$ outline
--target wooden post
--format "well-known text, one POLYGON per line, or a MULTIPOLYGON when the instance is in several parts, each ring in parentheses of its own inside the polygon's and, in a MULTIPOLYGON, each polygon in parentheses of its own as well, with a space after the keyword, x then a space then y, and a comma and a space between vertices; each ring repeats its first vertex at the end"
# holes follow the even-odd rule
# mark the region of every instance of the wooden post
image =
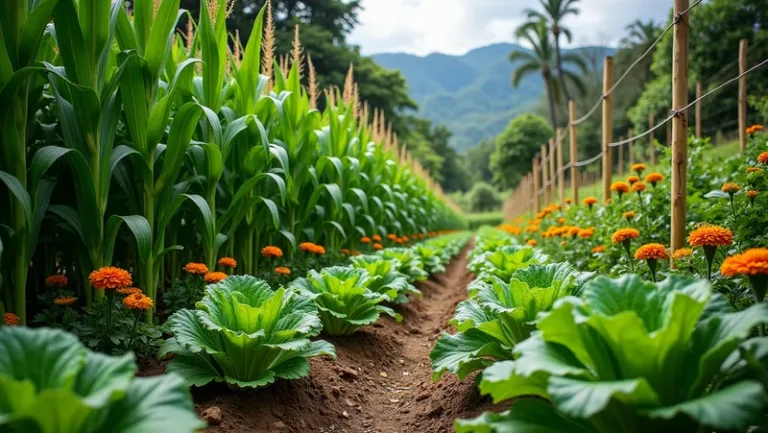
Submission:
POLYGON ((696 97, 697 101, 695 107, 695 133, 697 138, 702 138, 702 102, 700 99, 702 95, 702 85, 700 81, 696 83, 696 97))
POLYGON ((648 125, 650 133, 649 134, 649 140, 650 144, 649 151, 651 165, 656 165, 656 156, 654 143, 655 141, 654 133, 653 129, 655 125, 653 112, 649 112, 649 116, 648 125))
POLYGON ((559 201, 562 206, 565 206, 565 189, 564 182, 563 159, 563 148, 564 144, 563 139, 562 129, 558 128, 556 132, 557 136, 560 140, 557 144, 557 181, 558 193, 559 201))
POLYGON ((549 183, 548 170, 548 160, 547 162, 548 154, 547 145, 542 143, 540 151, 542 156, 541 162, 542 182, 541 186, 543 202, 541 203, 542 207, 548 206, 550 202, 549 195, 549 188, 548 181, 549 183))
MULTIPOLYGON (((674 29, 673 62, 673 84, 672 107, 676 115, 672 120, 672 144, 671 219, 671 250, 674 251, 685 246, 686 230, 687 164, 688 151, 687 146, 688 142, 687 138, 688 122, 686 112, 682 110, 688 103, 688 76, 689 70, 688 59, 689 37, 689 17, 687 13, 682 13, 689 8, 689 0, 674 0, 674 14, 680 18, 674 29)), ((670 259, 670 264, 674 267, 674 262, 670 259)))
POLYGON ((604 61, 603 99, 602 110, 602 146, 603 154, 602 158, 603 178, 603 202, 607 201, 611 196, 610 188, 612 177, 612 154, 611 149, 608 145, 612 140, 612 97, 609 92, 613 82, 613 57, 607 56, 604 61))
POLYGON ((548 152, 549 156, 549 169, 550 189, 549 187, 550 195, 550 204, 556 202, 557 187, 556 178, 557 175, 555 169, 556 169, 555 158, 555 141, 551 138, 549 141, 549 148, 548 152))
MULTIPOLYGON (((746 134, 747 122, 747 88, 746 75, 743 75, 739 80, 738 107, 739 138, 740 148, 741 152, 745 152, 747 140, 746 134)), ((739 68, 740 74, 744 74, 747 69, 747 62, 748 40, 743 38, 740 42, 739 51, 739 68)))
MULTIPOLYGON (((622 145, 618 146, 618 167, 617 172, 620 177, 623 173, 624 165, 624 147, 625 146, 622 145)), ((619 141, 623 141, 623 136, 619 137, 619 141)))
POLYGON ((539 175, 541 155, 534 157, 533 164, 533 197, 534 209, 533 213, 539 212, 541 203, 539 193, 539 175))
POLYGON ((632 139, 633 135, 633 129, 629 127, 628 131, 628 135, 630 140, 628 144, 629 162, 629 166, 631 171, 632 164, 633 166, 634 164, 634 140, 632 139))
POLYGON ((575 101, 571 100, 569 102, 569 120, 570 150, 570 162, 571 166, 570 170, 571 176, 571 192, 574 205, 579 203, 578 190, 579 183, 578 174, 578 168, 575 164, 578 162, 577 149, 576 125, 574 125, 575 117, 575 101))

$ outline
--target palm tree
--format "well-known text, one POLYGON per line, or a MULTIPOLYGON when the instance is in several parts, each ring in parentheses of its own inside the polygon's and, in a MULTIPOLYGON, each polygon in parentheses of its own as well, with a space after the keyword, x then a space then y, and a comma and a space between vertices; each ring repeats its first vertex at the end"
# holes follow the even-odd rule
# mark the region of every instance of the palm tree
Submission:
MULTIPOLYGON (((631 58, 637 58, 648 50, 655 42, 661 33, 662 29, 660 25, 653 21, 643 22, 637 19, 626 27, 628 34, 621 42, 621 46, 631 54, 631 58)), ((650 77, 650 67, 653 56, 651 52, 645 63, 645 76, 646 82, 650 77)))
MULTIPOLYGON (((583 82, 578 74, 572 70, 564 69, 561 74, 556 74, 560 79, 556 82, 553 75, 556 67, 557 59, 556 51, 547 24, 543 19, 535 22, 528 22, 518 28, 516 34, 518 38, 523 40, 533 47, 531 51, 518 50, 511 52, 508 59, 512 62, 523 62, 513 71, 512 83, 516 89, 524 77, 536 72, 540 72, 544 80, 549 104, 550 119, 553 129, 557 129, 557 123, 555 105, 563 86, 558 83, 565 83, 566 79, 582 91, 584 87, 583 82)), ((587 68, 583 58, 575 54, 565 54, 561 59, 563 64, 571 64, 583 73, 587 68)))
POLYGON ((560 86, 566 98, 566 101, 571 100, 571 96, 565 81, 562 65, 562 55, 560 47, 560 35, 562 34, 566 36, 568 42, 572 41, 572 35, 569 29, 562 26, 562 21, 569 15, 577 15, 580 10, 574 6, 581 0, 539 0, 543 12, 530 9, 525 10, 530 20, 544 20, 549 27, 554 38, 554 43, 556 66, 560 86))

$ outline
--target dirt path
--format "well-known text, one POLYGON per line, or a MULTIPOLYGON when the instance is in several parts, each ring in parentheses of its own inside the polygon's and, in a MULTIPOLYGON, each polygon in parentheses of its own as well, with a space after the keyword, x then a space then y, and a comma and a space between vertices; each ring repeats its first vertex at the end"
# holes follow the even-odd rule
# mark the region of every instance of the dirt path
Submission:
POLYGON ((222 424, 208 428, 209 432, 338 432, 361 433, 441 433, 453 431, 454 418, 474 416, 493 407, 487 400, 479 397, 471 377, 461 384, 452 375, 445 375, 439 383, 432 382, 429 353, 440 331, 446 329, 457 304, 466 297, 466 286, 473 279, 466 269, 466 248, 448 267, 446 273, 419 284, 425 296, 397 308, 405 319, 399 324, 387 318, 348 337, 328 339, 336 346, 339 359, 335 362, 325 359, 312 360, 312 376, 294 381, 281 381, 266 389, 244 393, 233 393, 222 387, 207 387, 194 393, 198 412, 215 405, 222 410, 222 424))

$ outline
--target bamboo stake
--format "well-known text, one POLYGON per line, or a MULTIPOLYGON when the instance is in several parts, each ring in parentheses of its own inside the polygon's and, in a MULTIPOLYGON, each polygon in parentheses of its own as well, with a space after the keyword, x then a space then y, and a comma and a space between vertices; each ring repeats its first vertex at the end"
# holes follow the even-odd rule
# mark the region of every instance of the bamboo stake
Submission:
POLYGON ((579 183, 578 174, 578 167, 574 166, 577 161, 577 146, 576 125, 574 125, 576 108, 574 100, 569 100, 569 132, 570 140, 571 186, 571 192, 574 205, 579 203, 578 190, 579 183))
MULTIPOLYGON (((563 207, 565 205, 565 190, 564 181, 563 158, 563 146, 564 144, 562 140, 557 144, 557 178, 558 182, 557 182, 559 201, 563 207)), ((562 137, 562 129, 558 128, 557 132, 556 130, 557 137, 562 137)))
POLYGON ((631 138, 635 135, 633 135, 633 129, 629 127, 628 131, 628 135, 630 138, 630 140, 628 144, 629 162, 629 166, 631 170, 632 165, 634 165, 634 140, 631 138))
POLYGON ((741 153, 746 151, 747 105, 747 85, 745 73, 747 69, 748 40, 743 38, 740 42, 739 51, 739 70, 742 76, 739 80, 738 109, 739 137, 740 149, 741 153))
POLYGON ((538 193, 539 191, 539 182, 540 156, 535 156, 533 162, 533 202, 534 206, 533 213, 538 212, 540 208, 540 197, 538 193))
POLYGON ((696 138, 702 138, 702 102, 700 99, 702 95, 702 85, 700 81, 696 83, 696 97, 698 101, 695 106, 695 130, 696 138))
POLYGON ((651 165, 655 165, 656 163, 655 140, 654 133, 653 129, 655 125, 654 118, 654 113, 649 111, 648 125, 650 133, 649 134, 649 139, 650 145, 649 150, 651 165))
POLYGON ((542 144, 540 149, 541 155, 541 160, 542 182, 541 186, 543 203, 541 203, 543 207, 549 205, 549 191, 547 183, 549 182, 548 175, 548 170, 547 159, 548 155, 547 150, 547 144, 542 144))
POLYGON ((550 194, 550 203, 555 202, 556 200, 557 183, 556 182, 555 159, 555 144, 554 139, 550 138, 549 143, 549 148, 548 152, 549 156, 549 164, 550 194))
MULTIPOLYGON (((685 246, 686 229, 687 159, 688 155, 687 146, 687 132, 688 126, 687 113, 680 110, 688 104, 688 78, 689 18, 687 13, 681 14, 689 7, 689 0, 674 0, 675 15, 680 17, 674 29, 673 62, 673 90, 672 101, 673 109, 676 114, 672 121, 672 166, 671 199, 672 206, 671 215, 671 246, 672 252, 685 246)), ((670 258, 670 264, 674 267, 674 263, 670 258)))
POLYGON ((612 140, 612 97, 609 93, 613 82, 613 57, 607 56, 604 62, 604 70, 603 91, 604 97, 602 107, 602 140, 603 154, 602 158, 603 164, 603 187, 602 189, 604 202, 610 198, 611 194, 610 188, 612 176, 612 154, 611 149, 608 145, 612 140))

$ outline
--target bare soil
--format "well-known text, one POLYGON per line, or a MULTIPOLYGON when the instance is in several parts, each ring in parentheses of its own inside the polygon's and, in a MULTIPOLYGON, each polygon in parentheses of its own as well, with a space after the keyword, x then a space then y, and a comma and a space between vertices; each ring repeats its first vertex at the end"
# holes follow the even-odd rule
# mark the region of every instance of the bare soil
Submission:
MULTIPOLYGON (((336 346, 338 361, 323 358, 311 360, 311 376, 293 381, 282 380, 265 389, 235 393, 218 384, 192 390, 199 415, 214 406, 221 410, 221 422, 217 425, 210 425, 206 432, 226 433, 259 432, 422 433, 452 432, 455 418, 475 417, 485 410, 503 410, 478 394, 472 377, 460 383, 453 375, 447 374, 436 384, 432 380, 429 353, 441 331, 446 329, 458 303, 466 298, 466 287, 473 277, 466 269, 466 249, 448 265, 447 272, 419 284, 425 296, 395 308, 404 316, 401 324, 387 318, 348 337, 325 337, 336 346)), ((159 374, 162 370, 162 365, 146 365, 144 374, 159 374)))

